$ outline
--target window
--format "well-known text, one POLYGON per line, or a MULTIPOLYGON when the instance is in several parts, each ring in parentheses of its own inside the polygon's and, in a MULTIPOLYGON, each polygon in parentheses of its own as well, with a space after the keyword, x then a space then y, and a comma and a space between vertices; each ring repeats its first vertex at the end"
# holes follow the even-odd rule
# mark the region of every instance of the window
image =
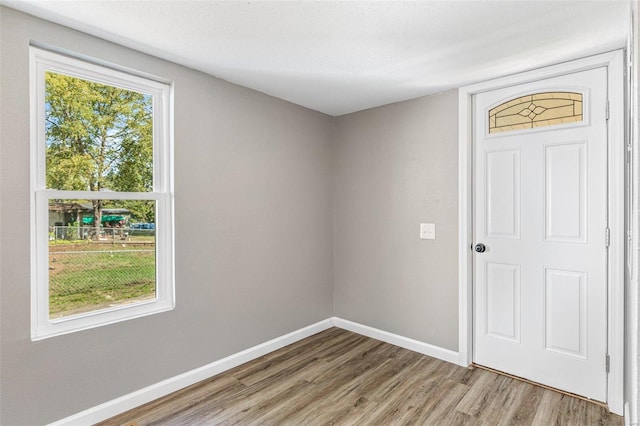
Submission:
POLYGON ((36 340, 172 309, 174 305, 171 137, 169 125, 171 86, 165 82, 108 66, 31 47, 32 151, 31 169, 32 207, 32 339, 36 340))
POLYGON ((543 92, 520 97, 501 104, 491 109, 488 114, 489 118, 489 134, 525 129, 529 129, 583 121, 583 95, 579 93, 565 92, 543 92))

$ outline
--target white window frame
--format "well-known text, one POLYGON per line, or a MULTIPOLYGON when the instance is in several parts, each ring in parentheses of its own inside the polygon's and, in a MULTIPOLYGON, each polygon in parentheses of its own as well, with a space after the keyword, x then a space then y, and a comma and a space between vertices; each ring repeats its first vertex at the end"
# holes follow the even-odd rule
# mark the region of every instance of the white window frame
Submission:
POLYGON ((170 310, 175 307, 174 270, 173 195, 173 149, 171 128, 172 86, 169 82, 120 67, 93 60, 87 60, 30 46, 31 141, 31 337, 33 341, 118 322, 170 310), (155 299, 53 319, 49 319, 48 204, 50 199, 152 200, 156 202, 156 295, 155 299), (45 84, 46 71, 63 74, 147 94, 153 96, 153 187, 151 192, 111 192, 50 190, 46 186, 45 84))

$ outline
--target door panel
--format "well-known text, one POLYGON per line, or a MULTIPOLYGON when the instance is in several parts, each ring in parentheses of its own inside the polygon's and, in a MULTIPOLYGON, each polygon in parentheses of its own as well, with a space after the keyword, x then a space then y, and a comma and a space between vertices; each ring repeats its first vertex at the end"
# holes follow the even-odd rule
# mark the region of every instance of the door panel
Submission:
POLYGON ((585 142, 571 144, 553 144, 545 146, 545 228, 547 241, 570 242, 586 243, 586 234, 587 168, 586 157, 587 146, 585 142))
POLYGON ((545 349, 586 359, 586 337, 588 333, 586 294, 587 294, 587 275, 583 272, 561 270, 546 268, 545 273, 545 349))
POLYGON ((474 254, 474 362, 518 376, 601 401, 606 400, 607 256, 605 233, 607 226, 607 190, 606 69, 599 68, 479 94, 474 97, 474 241, 486 245, 486 252, 474 254), (570 115, 569 103, 576 112, 568 119, 554 117, 570 115), (562 110, 552 110, 557 103, 562 110), (492 123, 489 112, 497 118, 492 123), (542 114, 549 119, 541 122, 542 114))
POLYGON ((486 191, 487 197, 486 206, 487 234, 494 238, 520 238, 520 150, 510 150, 508 151, 495 151, 486 153, 486 191))
POLYGON ((518 342, 520 338, 520 268, 516 265, 507 265, 503 264, 487 263, 487 334, 493 337, 505 339, 518 342))

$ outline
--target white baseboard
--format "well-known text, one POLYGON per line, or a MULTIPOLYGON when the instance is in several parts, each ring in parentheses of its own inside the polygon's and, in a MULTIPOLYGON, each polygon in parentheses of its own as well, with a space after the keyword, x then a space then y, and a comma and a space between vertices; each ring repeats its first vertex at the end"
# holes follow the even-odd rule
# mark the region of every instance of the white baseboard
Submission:
POLYGON ((625 426, 637 426, 638 424, 636 420, 631 418, 631 411, 630 404, 631 403, 627 402, 624 405, 624 420, 625 426))
POLYGON ((48 426, 82 426, 99 422, 164 396, 247 362, 334 326, 330 318, 311 325, 255 346, 204 366, 187 372, 152 385, 52 423, 48 426))
POLYGON ((204 366, 165 380, 52 423, 48 426, 83 426, 89 424, 94 424, 134 408, 206 379, 310 336, 330 328, 334 326, 449 362, 458 364, 458 353, 453 351, 357 323, 339 318, 332 317, 237 353, 204 366))
POLYGON ((379 340, 407 349, 452 363, 458 364, 459 356, 458 352, 453 351, 416 340, 371 327, 351 321, 333 317, 331 320, 334 326, 341 328, 369 337, 379 340))

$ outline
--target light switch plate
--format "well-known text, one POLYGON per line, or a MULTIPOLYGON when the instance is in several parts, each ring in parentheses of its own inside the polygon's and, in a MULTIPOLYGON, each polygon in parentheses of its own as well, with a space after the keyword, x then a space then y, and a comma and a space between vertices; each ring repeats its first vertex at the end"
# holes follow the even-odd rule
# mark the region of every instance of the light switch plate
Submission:
POLYGON ((435 224, 431 223, 421 223, 420 226, 420 238, 423 239, 435 239, 435 224))

